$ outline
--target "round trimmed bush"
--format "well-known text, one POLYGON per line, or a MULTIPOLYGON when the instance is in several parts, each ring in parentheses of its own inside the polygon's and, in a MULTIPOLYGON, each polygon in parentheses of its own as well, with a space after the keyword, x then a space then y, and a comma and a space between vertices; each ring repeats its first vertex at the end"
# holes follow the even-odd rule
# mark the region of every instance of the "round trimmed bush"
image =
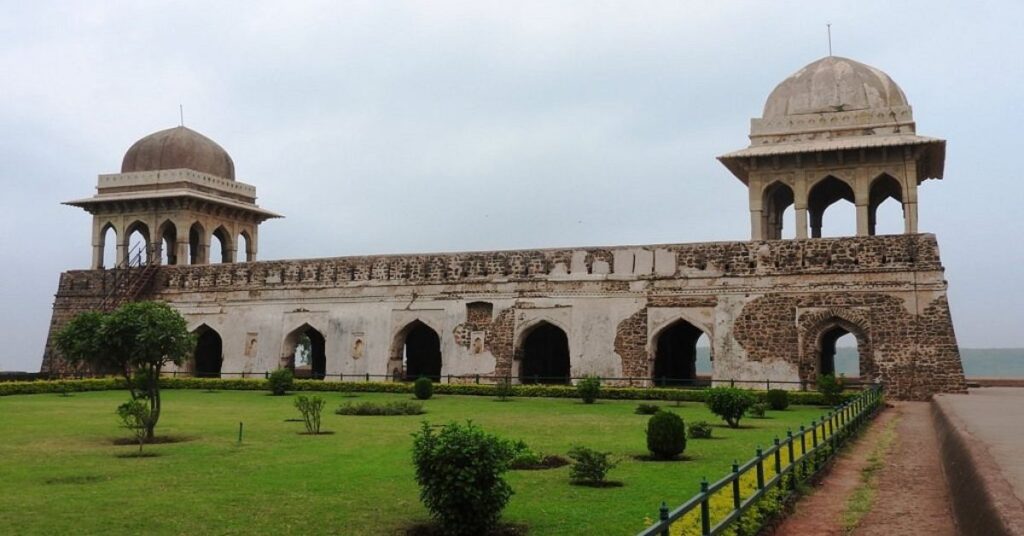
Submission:
POLYGON ((788 391, 780 389, 772 389, 767 391, 766 400, 771 410, 780 411, 787 409, 789 405, 789 396, 788 391))
POLYGON ((600 393, 601 387, 601 381, 599 377, 593 376, 587 376, 578 382, 577 386, 577 390, 583 402, 587 404, 591 404, 595 402, 600 393))
POLYGON ((654 457, 660 459, 673 459, 684 451, 686 447, 685 425, 683 419, 673 412, 661 411, 649 418, 647 429, 647 447, 654 457))
POLYGON ((293 372, 289 369, 283 368, 279 368, 270 373, 268 380, 269 387, 273 395, 280 396, 285 394, 292 389, 294 377, 293 372))
POLYGON ((712 437, 712 425, 705 421, 698 421, 691 424, 687 427, 689 439, 707 439, 712 437))
POLYGON ((429 378, 423 377, 419 377, 414 384, 414 393, 416 398, 422 400, 426 400, 431 398, 433 393, 433 383, 429 378))

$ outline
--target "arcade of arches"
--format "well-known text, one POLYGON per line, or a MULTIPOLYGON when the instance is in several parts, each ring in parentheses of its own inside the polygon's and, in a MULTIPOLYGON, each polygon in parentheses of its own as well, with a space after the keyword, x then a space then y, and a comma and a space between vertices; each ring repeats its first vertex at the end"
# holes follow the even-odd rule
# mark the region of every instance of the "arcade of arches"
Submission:
POLYGON ((163 265, 229 263, 241 261, 250 262, 256 261, 255 226, 249 225, 219 224, 211 231, 202 223, 195 221, 188 225, 180 225, 169 219, 164 219, 158 226, 150 225, 139 219, 132 220, 125 226, 121 226, 112 219, 96 218, 93 269, 106 269, 113 268, 129 260, 129 256, 137 256, 146 263, 155 263, 163 265), (236 232, 229 230, 238 227, 242 229, 236 232))

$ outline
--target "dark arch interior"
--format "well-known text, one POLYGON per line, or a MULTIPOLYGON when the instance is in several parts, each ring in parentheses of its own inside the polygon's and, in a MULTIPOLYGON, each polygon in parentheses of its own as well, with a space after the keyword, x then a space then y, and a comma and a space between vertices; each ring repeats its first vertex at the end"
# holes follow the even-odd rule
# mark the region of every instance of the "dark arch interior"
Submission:
POLYGON ((198 333, 198 338, 194 355, 194 373, 195 377, 216 378, 220 377, 223 359, 222 340, 219 334, 214 330, 204 326, 198 333))
POLYGON ((844 327, 838 325, 828 329, 820 338, 819 375, 831 374, 836 376, 843 375, 855 377, 861 377, 859 350, 855 336, 844 327), (845 346, 838 344, 841 339, 847 343, 845 346), (851 343, 853 347, 849 347, 851 343))
POLYGON ((219 227, 213 232, 211 244, 211 260, 216 259, 216 262, 227 263, 231 261, 230 246, 229 236, 223 227, 219 227))
POLYGON ((201 252, 203 228, 198 223, 191 225, 189 232, 189 264, 198 264, 202 261, 201 257, 202 251, 201 252))
POLYGON ((792 190, 788 185, 777 182, 768 187, 765 191, 763 205, 765 233, 767 239, 782 239, 785 219, 786 209, 793 205, 794 201, 794 195, 792 190))
POLYGON ((522 348, 522 359, 520 369, 520 379, 522 383, 536 383, 559 384, 570 383, 570 356, 567 336, 563 330, 549 323, 543 323, 532 330, 524 340, 522 348))
POLYGON ((326 374, 326 351, 325 353, 326 342, 325 338, 319 331, 312 327, 307 325, 298 335, 292 364, 295 365, 295 361, 301 355, 308 359, 308 363, 303 363, 302 369, 308 367, 310 378, 321 380, 325 378, 326 374))
POLYGON ((173 224, 168 222, 164 226, 161 233, 161 245, 163 262, 168 265, 174 265, 178 264, 176 247, 177 239, 177 233, 176 228, 173 224))
POLYGON ((406 334, 404 344, 404 361, 405 379, 414 380, 420 377, 426 377, 436 382, 440 382, 442 363, 439 335, 432 329, 418 320, 406 334))
POLYGON ((697 342, 703 334, 701 330, 688 322, 684 321, 678 321, 662 331, 657 339, 653 378, 657 385, 683 385, 692 384, 696 377, 697 342))

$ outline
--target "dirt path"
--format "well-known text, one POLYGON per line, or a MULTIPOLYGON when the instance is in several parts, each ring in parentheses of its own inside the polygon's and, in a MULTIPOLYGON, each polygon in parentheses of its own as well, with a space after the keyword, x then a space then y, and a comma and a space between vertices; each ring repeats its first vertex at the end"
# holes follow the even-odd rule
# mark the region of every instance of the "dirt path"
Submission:
POLYGON ((896 403, 895 407, 884 411, 861 437, 841 455, 830 472, 811 494, 798 502, 793 512, 776 531, 776 535, 842 535, 871 536, 885 534, 944 536, 955 534, 947 488, 938 458, 938 444, 928 403, 896 403), (863 485, 865 472, 874 474, 869 485, 863 485), (853 514, 859 509, 864 513, 862 518, 853 514))

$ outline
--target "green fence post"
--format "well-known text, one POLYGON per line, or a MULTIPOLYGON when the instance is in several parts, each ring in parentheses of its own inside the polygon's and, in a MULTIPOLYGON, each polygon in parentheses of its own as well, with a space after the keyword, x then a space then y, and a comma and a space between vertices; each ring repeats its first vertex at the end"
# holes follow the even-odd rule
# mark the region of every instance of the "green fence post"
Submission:
POLYGON ((740 495, 740 484, 739 465, 735 459, 732 468, 733 475, 732 486, 734 510, 739 510, 741 502, 740 495))
POLYGON ((780 440, 777 435, 773 440, 774 447, 775 449, 774 454, 775 472, 781 484, 782 475, 781 472, 781 455, 780 448, 781 450, 780 440))
POLYGON ((817 432, 818 428, 818 422, 812 419, 811 423, 812 439, 812 452, 814 453, 813 460, 813 465, 816 473, 820 468, 820 458, 818 450, 818 436, 817 432))
POLYGON ((794 441, 792 429, 787 429, 787 443, 789 459, 790 481, 791 489, 796 489, 796 472, 794 452, 794 441))
POLYGON ((701 495, 701 516, 702 536, 709 536, 711 532, 711 526, 709 500, 708 491, 709 485, 706 478, 702 478, 700 485, 701 495))
MULTIPOLYGON (((663 501, 659 509, 659 521, 663 522, 668 521, 669 517, 669 509, 666 503, 663 501)), ((661 536, 669 536, 669 527, 666 526, 661 532, 661 536)))
POLYGON ((806 430, 804 425, 800 425, 799 429, 800 433, 801 453, 801 468, 804 473, 806 473, 807 466, 806 463, 806 430))
POLYGON ((756 470, 757 486, 759 490, 764 488, 763 451, 759 445, 756 449, 756 470))

